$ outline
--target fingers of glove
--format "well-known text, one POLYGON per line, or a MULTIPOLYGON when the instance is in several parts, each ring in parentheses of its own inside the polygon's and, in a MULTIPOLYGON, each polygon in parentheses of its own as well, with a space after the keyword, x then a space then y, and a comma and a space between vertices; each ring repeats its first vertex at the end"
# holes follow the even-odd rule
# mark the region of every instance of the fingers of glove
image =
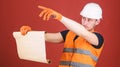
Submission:
POLYGON ((56 18, 56 14, 54 10, 50 9, 49 8, 47 13, 46 11, 47 14, 45 15, 46 17, 45 16, 46 20, 48 20, 51 18, 55 18, 54 19, 56 18))
POLYGON ((31 31, 31 27, 29 26, 22 26, 20 29, 21 34, 23 35, 27 34, 28 31, 31 31))
POLYGON ((27 31, 25 30, 21 30, 21 34, 24 35, 28 34, 27 33, 27 31))
POLYGON ((48 12, 48 10, 44 10, 38 15, 41 17, 47 12, 48 12))
POLYGON ((49 14, 51 13, 48 11, 44 14, 43 19, 43 20, 47 20, 48 13, 49 14))
POLYGON ((50 12, 47 16, 47 20, 49 20, 51 18, 52 14, 50 12))
POLYGON ((21 34, 24 35, 25 35, 27 31, 26 32, 25 27, 21 27, 20 30, 21 34))

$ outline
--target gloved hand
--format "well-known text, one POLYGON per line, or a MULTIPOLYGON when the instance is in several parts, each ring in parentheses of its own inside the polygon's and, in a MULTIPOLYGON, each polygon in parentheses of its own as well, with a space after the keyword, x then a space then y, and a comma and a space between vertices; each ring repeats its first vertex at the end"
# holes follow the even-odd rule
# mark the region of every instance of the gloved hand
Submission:
POLYGON ((55 19, 60 20, 62 19, 62 15, 59 13, 49 8, 44 7, 39 5, 38 8, 43 9, 43 10, 40 14, 39 16, 44 18, 42 19, 45 20, 49 20, 50 17, 51 19, 51 17, 55 19))
POLYGON ((20 29, 20 31, 22 35, 26 35, 28 31, 31 31, 31 27, 29 26, 22 26, 20 29))

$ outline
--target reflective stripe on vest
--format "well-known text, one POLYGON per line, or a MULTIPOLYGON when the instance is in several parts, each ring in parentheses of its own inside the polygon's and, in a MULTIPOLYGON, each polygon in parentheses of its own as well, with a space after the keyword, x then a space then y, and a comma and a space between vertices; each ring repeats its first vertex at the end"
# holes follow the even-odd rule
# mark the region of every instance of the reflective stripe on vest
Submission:
POLYGON ((60 61, 60 65, 68 66, 79 67, 94 67, 88 64, 84 64, 76 62, 64 61, 60 61))
POLYGON ((99 59, 90 52, 91 51, 80 49, 81 48, 77 49, 73 48, 75 49, 71 48, 64 48, 63 52, 69 52, 82 54, 89 55, 96 63, 98 60, 99 59))

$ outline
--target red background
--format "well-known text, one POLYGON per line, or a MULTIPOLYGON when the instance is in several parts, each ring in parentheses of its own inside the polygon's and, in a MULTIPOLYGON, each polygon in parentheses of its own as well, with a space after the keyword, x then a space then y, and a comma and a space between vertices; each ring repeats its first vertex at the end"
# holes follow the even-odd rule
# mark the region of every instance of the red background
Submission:
POLYGON ((119 41, 120 33, 119 31, 120 27, 119 28, 120 21, 120 17, 119 0, 0 0, 0 39, 1 37, 0 44, 0 67, 57 67, 59 63, 60 56, 62 52, 62 50, 63 44, 60 44, 46 43, 47 54, 47 58, 51 59, 52 61, 52 63, 51 64, 47 64, 29 61, 19 59, 17 53, 15 41, 12 35, 13 31, 19 31, 19 28, 23 25, 29 25, 31 26, 33 30, 44 30, 50 32, 56 32, 61 31, 66 29, 64 26, 64 25, 57 21, 52 19, 49 20, 51 21, 44 21, 40 18, 38 16, 41 10, 37 8, 37 4, 38 6, 39 4, 53 9, 59 12, 65 16, 70 18, 74 20, 79 22, 81 21, 81 17, 79 14, 80 11, 85 4, 89 2, 96 2, 100 4, 103 9, 103 19, 101 23, 96 29, 97 30, 102 33, 105 39, 105 45, 103 50, 99 61, 96 67, 120 67, 120 53, 119 49, 120 45, 119 41))

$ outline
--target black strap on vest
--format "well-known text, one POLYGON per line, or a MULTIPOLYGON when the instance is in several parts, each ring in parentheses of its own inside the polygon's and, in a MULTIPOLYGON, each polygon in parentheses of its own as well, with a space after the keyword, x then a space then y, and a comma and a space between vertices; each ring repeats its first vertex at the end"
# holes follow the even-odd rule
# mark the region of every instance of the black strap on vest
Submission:
POLYGON ((76 35, 73 41, 74 41, 79 37, 77 35, 76 35))

